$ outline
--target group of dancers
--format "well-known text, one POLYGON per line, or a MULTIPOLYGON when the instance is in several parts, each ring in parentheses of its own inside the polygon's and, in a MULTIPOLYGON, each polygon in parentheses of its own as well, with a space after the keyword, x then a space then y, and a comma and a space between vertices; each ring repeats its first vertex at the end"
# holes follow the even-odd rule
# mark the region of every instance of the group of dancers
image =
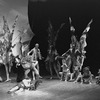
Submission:
MULTIPOLYGON (((86 45, 87 47, 86 42, 86 36, 85 32, 81 37, 79 43, 77 40, 75 36, 73 35, 71 39, 72 39, 72 43, 70 45, 70 49, 60 56, 56 56, 55 60, 59 59, 57 58, 61 58, 62 59, 62 63, 61 67, 60 65, 62 71, 63 72, 59 71, 61 81, 72 81, 76 82, 87 83, 91 84, 92 83, 92 79, 93 75, 90 70, 89 67, 89 66, 82 68, 85 57, 86 59, 85 55, 86 51, 85 50, 86 45), (80 45, 81 43, 81 47, 80 45)), ((39 44, 35 44, 35 46, 32 50, 27 53, 27 56, 23 57, 21 60, 21 62, 17 57, 16 59, 17 65, 18 67, 21 63, 22 65, 23 66, 25 71, 25 75, 24 79, 15 86, 8 91, 8 93, 12 93, 16 94, 21 92, 25 90, 33 91, 36 90, 39 85, 42 81, 39 79, 42 78, 39 73, 39 66, 38 57, 41 61, 42 58, 39 47, 39 44), (32 72, 32 78, 29 77, 28 74, 30 71, 31 70, 32 72)), ((100 84, 100 73, 100 69, 98 73, 99 75, 99 76, 96 77, 97 79, 96 83, 99 84, 100 84)), ((88 32, 88 30, 84 31, 87 32, 88 32)))
MULTIPOLYGON (((92 19, 86 28, 83 32, 81 36, 79 42, 74 34, 75 30, 73 26, 70 27, 71 32, 73 33, 71 37, 71 42, 69 50, 65 52, 65 53, 60 56, 58 54, 56 49, 55 48, 55 42, 56 40, 54 36, 54 38, 55 40, 51 42, 49 41, 51 43, 49 48, 47 57, 45 61, 46 65, 46 67, 49 67, 51 72, 51 76, 50 79, 52 79, 52 67, 54 68, 56 73, 57 73, 58 79, 59 77, 61 81, 74 81, 76 84, 76 82, 85 83, 91 84, 92 83, 92 79, 93 75, 90 70, 90 68, 89 66, 83 67, 84 60, 86 57, 86 51, 85 49, 87 45, 86 38, 87 40, 87 34, 90 29, 90 24, 92 23, 92 19), (60 64, 59 60, 60 58, 62 62, 60 64), (51 51, 53 50, 54 52, 51 51), (58 66, 60 67, 57 67, 58 66)), ((38 59, 42 60, 43 58, 40 51, 38 43, 36 43, 34 48, 29 51, 26 55, 20 58, 19 56, 15 57, 16 65, 18 67, 20 67, 20 64, 24 69, 24 78, 14 87, 9 90, 8 93, 16 93, 27 89, 30 90, 36 90, 39 85, 42 81, 41 80, 42 77, 40 76, 39 63, 38 59), (32 73, 32 78, 29 77, 29 72, 31 71, 32 73)), ((98 73, 99 75, 99 76, 95 78, 97 79, 96 83, 99 84, 100 84, 100 69, 98 73)))
POLYGON ((74 82, 78 82, 79 79, 81 79, 81 83, 85 82, 86 81, 91 84, 92 80, 92 75, 90 71, 89 66, 88 66, 84 68, 82 68, 83 66, 84 60, 86 57, 85 52, 86 54, 85 47, 87 46, 86 39, 86 32, 90 31, 89 30, 85 30, 81 37, 79 43, 77 40, 75 36, 73 34, 72 39, 72 43, 70 45, 70 49, 61 56, 62 58, 62 67, 61 65, 62 69, 62 72, 60 72, 61 76, 61 80, 67 81, 71 81, 73 80, 74 82))
MULTIPOLYGON (((59 73, 61 77, 61 81, 72 81, 76 83, 77 82, 90 84, 94 81, 93 80, 94 75, 91 73, 90 68, 90 66, 88 66, 84 67, 83 65, 84 61, 86 58, 86 51, 85 49, 87 45, 86 38, 87 40, 87 34, 90 29, 90 25, 92 21, 93 20, 91 20, 84 31, 83 32, 81 36, 79 42, 77 39, 75 35, 74 34, 75 30, 73 26, 70 27, 71 32, 73 33, 71 39, 70 49, 60 56, 57 57, 62 59, 62 66, 61 64, 62 71, 59 72, 59 73)), ((98 74, 99 75, 95 77, 97 85, 98 84, 100 84, 100 70, 99 68, 98 74)))
POLYGON ((84 31, 83 32, 81 36, 79 42, 77 39, 75 35, 74 34, 75 30, 73 26, 70 27, 70 29, 72 33, 71 41, 72 41, 70 45, 70 49, 63 54, 62 53, 61 59, 62 57, 62 72, 60 72, 61 78, 61 80, 67 81, 71 81, 78 82, 80 80, 81 83, 85 83, 83 82, 91 84, 92 83, 92 79, 93 75, 90 70, 89 66, 83 68, 83 64, 85 59, 86 59, 86 51, 85 49, 87 45, 86 38, 87 40, 87 34, 90 29, 90 25, 92 22, 92 20, 91 20, 84 31))
POLYGON ((34 48, 30 51, 29 51, 25 57, 23 57, 20 59, 18 55, 16 58, 16 66, 18 67, 22 66, 24 69, 24 77, 21 81, 16 84, 18 85, 16 85, 7 92, 10 93, 16 93, 16 94, 25 90, 36 90, 40 83, 42 83, 41 78, 42 78, 39 73, 39 64, 38 59, 40 59, 41 61, 42 57, 40 51, 39 47, 38 49, 39 45, 40 44, 36 43, 34 48), (32 77, 29 77, 28 75, 31 70, 32 72, 32 77))

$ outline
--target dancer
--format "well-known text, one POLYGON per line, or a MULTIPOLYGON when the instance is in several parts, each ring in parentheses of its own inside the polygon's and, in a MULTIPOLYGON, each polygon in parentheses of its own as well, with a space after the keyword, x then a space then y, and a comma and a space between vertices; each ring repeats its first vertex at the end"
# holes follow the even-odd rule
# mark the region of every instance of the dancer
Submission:
POLYGON ((68 61, 70 62, 68 62, 70 67, 71 77, 70 78, 70 82, 72 79, 73 73, 74 69, 73 71, 74 67, 75 63, 76 63, 75 52, 75 47, 72 46, 72 44, 70 44, 70 49, 61 56, 65 56, 70 55, 70 59, 68 61))
POLYGON ((81 71, 79 74, 76 80, 75 79, 75 83, 79 81, 80 79, 81 84, 85 83, 86 84, 91 84, 93 79, 91 78, 94 76, 91 72, 89 68, 89 66, 88 66, 84 68, 83 69, 83 74, 81 74, 81 71))
POLYGON ((39 73, 36 67, 38 65, 38 61, 34 60, 32 56, 27 55, 27 56, 22 58, 21 61, 21 63, 25 71, 25 78, 28 78, 28 74, 31 70, 32 72, 32 77, 34 81, 35 79, 35 74, 36 76, 37 81, 39 78, 39 73))
POLYGON ((62 66, 60 67, 62 67, 61 80, 64 81, 68 81, 68 80, 70 76, 70 71, 69 67, 66 63, 66 60, 68 59, 63 59, 62 62, 62 66))
POLYGON ((51 76, 50 79, 54 78, 53 77, 53 68, 56 73, 58 78, 60 78, 59 74, 60 68, 60 62, 59 64, 57 49, 56 51, 55 47, 50 46, 49 50, 48 55, 45 61, 46 67, 46 68, 50 73, 51 76))
MULTIPOLYGON (((38 62, 38 65, 37 63, 36 67, 38 71, 39 72, 35 71, 38 73, 40 72, 39 67, 39 65, 38 59, 42 60, 41 51, 40 53, 39 45, 40 44, 36 43, 34 48, 30 51, 28 53, 29 56, 32 52, 31 59, 31 61, 34 62, 34 61, 38 62)), ((39 73, 39 77, 42 78, 40 75, 39 73)), ((31 64, 34 66, 34 63, 31 64)))
POLYGON ((84 68, 83 71, 82 79, 82 83, 87 83, 91 84, 92 82, 92 78, 93 74, 91 72, 89 68, 89 66, 88 66, 84 68))
POLYGON ((73 74, 72 72, 71 76, 72 81, 74 79, 75 81, 80 73, 80 67, 79 56, 76 58, 76 63, 74 65, 73 70, 73 74))
POLYGON ((13 93, 17 94, 26 90, 36 90, 39 85, 42 81, 37 80, 39 81, 33 81, 29 78, 26 78, 24 79, 19 83, 12 88, 8 91, 9 94, 13 93))
POLYGON ((15 58, 16 68, 17 72, 17 76, 16 80, 17 82, 21 82, 23 80, 24 76, 24 69, 21 63, 21 60, 19 56, 16 56, 15 58))
POLYGON ((98 76, 94 77, 96 78, 96 84, 99 84, 100 86, 100 68, 98 71, 98 76))
POLYGON ((88 31, 90 30, 90 26, 93 21, 92 18, 91 20, 88 24, 84 31, 83 32, 81 37, 80 38, 80 50, 82 54, 85 54, 86 53, 85 49, 87 45, 86 39, 87 37, 88 31))
POLYGON ((80 60, 81 54, 79 50, 79 46, 80 48, 78 41, 75 49, 74 58, 75 56, 75 62, 73 68, 73 72, 71 77, 73 78, 74 75, 74 80, 76 80, 81 70, 81 66, 80 68, 81 64, 80 60))

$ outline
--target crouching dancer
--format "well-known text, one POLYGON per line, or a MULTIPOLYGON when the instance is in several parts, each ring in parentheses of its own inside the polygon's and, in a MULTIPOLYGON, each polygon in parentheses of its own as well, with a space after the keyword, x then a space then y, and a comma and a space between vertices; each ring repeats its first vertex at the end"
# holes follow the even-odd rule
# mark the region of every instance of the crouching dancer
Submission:
POLYGON ((96 84, 99 84, 100 86, 100 70, 99 68, 98 74, 99 75, 95 77, 96 79, 96 84))
POLYGON ((37 81, 33 81, 29 78, 26 78, 22 80, 23 81, 19 83, 8 91, 9 95, 11 93, 15 93, 16 94, 24 91, 25 90, 36 90, 39 85, 42 81, 38 80, 37 81))
POLYGON ((82 85, 82 83, 91 84, 93 79, 92 80, 93 75, 90 70, 89 67, 85 67, 83 70, 83 74, 82 75, 80 71, 79 74, 76 80, 75 79, 75 83, 79 81, 79 79, 82 85))
POLYGON ((92 79, 93 75, 90 70, 89 67, 85 67, 83 70, 82 81, 82 83, 87 83, 91 84, 92 83, 92 79))

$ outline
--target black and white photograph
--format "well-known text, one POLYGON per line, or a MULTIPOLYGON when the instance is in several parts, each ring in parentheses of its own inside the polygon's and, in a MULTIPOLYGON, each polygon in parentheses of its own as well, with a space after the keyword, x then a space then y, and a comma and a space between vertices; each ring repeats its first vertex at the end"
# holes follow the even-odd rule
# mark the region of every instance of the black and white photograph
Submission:
POLYGON ((0 0, 0 100, 90 100, 100 100, 100 41, 100 0, 0 0))

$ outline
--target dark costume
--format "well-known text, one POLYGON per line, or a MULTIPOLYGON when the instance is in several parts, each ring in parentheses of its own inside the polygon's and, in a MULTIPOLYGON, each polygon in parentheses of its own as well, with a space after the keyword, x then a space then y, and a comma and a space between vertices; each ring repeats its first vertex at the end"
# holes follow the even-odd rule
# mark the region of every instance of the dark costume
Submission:
POLYGON ((58 56, 57 50, 55 49, 50 48, 52 49, 50 50, 47 57, 45 61, 46 67, 46 69, 50 72, 51 76, 51 80, 53 76, 53 69, 54 69, 56 73, 58 78, 60 78, 59 75, 60 68, 60 64, 58 59, 54 59, 58 56))
POLYGON ((24 76, 24 69, 21 64, 20 61, 21 60, 18 56, 14 59, 18 59, 19 61, 20 62, 16 62, 16 70, 17 76, 16 80, 17 82, 21 82, 23 80, 24 76))

